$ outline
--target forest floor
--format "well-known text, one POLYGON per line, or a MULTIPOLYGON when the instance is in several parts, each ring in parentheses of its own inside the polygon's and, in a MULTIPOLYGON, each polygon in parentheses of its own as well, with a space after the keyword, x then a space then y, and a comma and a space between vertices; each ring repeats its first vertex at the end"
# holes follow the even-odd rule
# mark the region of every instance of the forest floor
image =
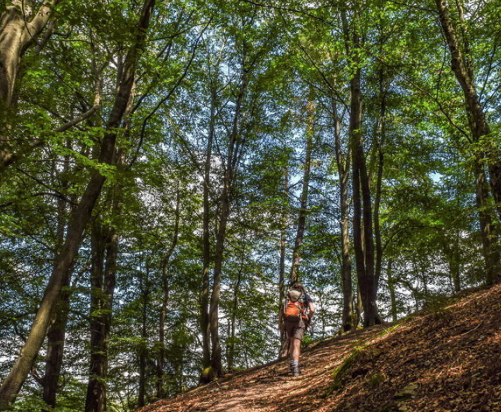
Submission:
POLYGON ((388 327, 379 326, 314 343, 304 350, 302 357, 302 375, 296 378, 288 376, 288 361, 283 360, 230 375, 170 399, 161 400, 136 412, 284 412, 288 411, 349 412, 501 412, 501 284, 487 290, 480 290, 460 299, 436 302, 429 309, 388 327))

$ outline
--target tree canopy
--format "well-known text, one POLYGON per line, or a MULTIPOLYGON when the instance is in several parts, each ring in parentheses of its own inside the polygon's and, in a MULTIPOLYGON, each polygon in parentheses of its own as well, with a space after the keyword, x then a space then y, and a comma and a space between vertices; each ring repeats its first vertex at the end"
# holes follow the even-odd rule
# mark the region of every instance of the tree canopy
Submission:
POLYGON ((403 2, 375 0, 325 1, 114 0, 81 2, 73 0, 13 0, 2 3, 0 29, 0 357, 0 410, 72 412, 130 411, 153 400, 176 394, 205 380, 275 359, 281 349, 277 315, 289 281, 302 280, 318 309, 306 340, 321 339, 378 323, 395 321, 438 298, 474 286, 497 283, 501 274, 500 224, 501 212, 500 114, 501 6, 499 0, 469 1, 428 0, 403 2))

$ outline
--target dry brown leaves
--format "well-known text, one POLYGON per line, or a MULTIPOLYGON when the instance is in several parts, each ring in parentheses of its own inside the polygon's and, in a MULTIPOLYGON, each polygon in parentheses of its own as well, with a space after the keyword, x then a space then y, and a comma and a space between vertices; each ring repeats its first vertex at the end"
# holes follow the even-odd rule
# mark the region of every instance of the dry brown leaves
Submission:
POLYGON ((419 316, 384 334, 384 327, 377 327, 320 342, 307 349, 302 356, 303 375, 294 379, 287 375, 287 361, 278 362, 226 377, 196 390, 145 407, 136 412, 284 412, 288 411, 355 412, 501 412, 501 285, 487 290, 476 292, 453 305, 419 316), (362 354, 344 373, 343 385, 332 392, 332 373, 355 348, 363 344, 362 354))

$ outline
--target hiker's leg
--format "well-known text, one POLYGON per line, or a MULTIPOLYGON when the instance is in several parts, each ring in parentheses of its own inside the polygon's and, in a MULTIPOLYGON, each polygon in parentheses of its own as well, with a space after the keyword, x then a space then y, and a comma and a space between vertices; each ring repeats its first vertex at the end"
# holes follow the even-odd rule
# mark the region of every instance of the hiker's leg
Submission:
POLYGON ((283 355, 286 356, 291 357, 292 342, 295 329, 295 325, 290 322, 285 321, 284 326, 285 334, 285 338, 283 342, 283 348, 282 346, 283 355))
POLYGON ((300 348, 301 342, 300 340, 296 338, 292 338, 291 340, 290 349, 291 349, 290 356, 290 371, 292 375, 296 377, 300 375, 299 364, 300 348))
POLYGON ((292 338, 291 341, 291 360, 297 363, 299 363, 300 352, 301 344, 301 340, 296 338, 292 338))

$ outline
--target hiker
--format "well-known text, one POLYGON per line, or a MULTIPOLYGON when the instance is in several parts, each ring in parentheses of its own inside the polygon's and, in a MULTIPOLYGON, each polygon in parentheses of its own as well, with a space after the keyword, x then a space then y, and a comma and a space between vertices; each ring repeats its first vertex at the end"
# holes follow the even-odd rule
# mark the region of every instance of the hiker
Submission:
POLYGON ((283 310, 280 311, 279 322, 280 328, 285 331, 286 335, 288 352, 290 359, 290 371, 293 376, 300 376, 299 363, 301 344, 304 334, 315 312, 312 300, 301 283, 297 282, 293 282, 290 287, 283 305, 283 310))

